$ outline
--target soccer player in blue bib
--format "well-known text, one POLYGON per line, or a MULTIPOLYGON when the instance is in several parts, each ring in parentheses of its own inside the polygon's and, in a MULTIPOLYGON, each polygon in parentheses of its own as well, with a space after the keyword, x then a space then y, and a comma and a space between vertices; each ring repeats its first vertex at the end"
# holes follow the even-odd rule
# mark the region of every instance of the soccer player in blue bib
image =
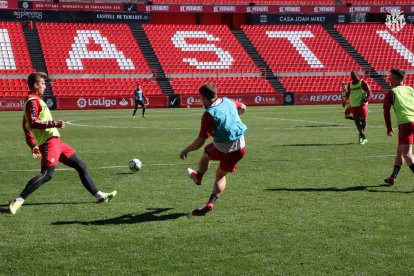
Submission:
POLYGON ((141 88, 139 83, 137 83, 137 88, 134 92, 135 103, 135 107, 133 113, 132 118, 135 118, 135 115, 137 111, 139 104, 142 108, 142 118, 147 118, 147 115, 146 117, 145 113, 146 110, 145 103, 147 103, 147 99, 144 94, 141 88))
POLYGON ((190 168, 187 169, 187 174, 197 185, 201 185, 203 176, 207 171, 211 160, 216 160, 220 161, 219 165, 216 171, 216 177, 211 195, 206 205, 192 211, 192 216, 202 216, 213 209, 216 201, 224 192, 226 185, 226 177, 227 173, 236 171, 236 164, 242 159, 245 154, 245 143, 244 134, 247 129, 246 125, 242 122, 239 116, 245 112, 246 106, 242 103, 224 97, 218 98, 216 88, 214 84, 208 82, 204 84, 199 88, 199 92, 205 111, 202 117, 200 132, 197 138, 184 149, 180 152, 180 158, 185 159, 190 151, 194 151, 202 147, 208 138, 213 137, 213 141, 204 148, 204 153, 199 162, 199 166, 197 171, 190 168))

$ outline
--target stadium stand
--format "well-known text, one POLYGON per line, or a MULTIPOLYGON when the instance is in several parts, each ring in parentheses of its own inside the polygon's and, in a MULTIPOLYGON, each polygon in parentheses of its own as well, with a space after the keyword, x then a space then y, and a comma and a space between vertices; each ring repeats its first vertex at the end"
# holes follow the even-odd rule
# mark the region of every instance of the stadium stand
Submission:
POLYGON ((414 36, 413 38, 414 29, 413 25, 409 24, 405 25, 399 32, 393 32, 384 24, 354 24, 352 25, 336 25, 335 27, 353 46, 376 70, 384 74, 392 67, 399 67, 409 72, 414 70, 414 36))
POLYGON ((270 83, 266 80, 264 80, 260 77, 236 77, 232 78, 213 78, 215 79, 207 78, 176 78, 171 81, 171 84, 176 94, 191 94, 193 95, 198 94, 198 88, 204 83, 208 81, 214 81, 220 94, 250 94, 271 93, 275 92, 273 88, 270 83))
POLYGON ((411 0, 343 0, 343 3, 346 5, 409 5, 413 4, 413 1, 411 0))
POLYGON ((58 96, 72 96, 127 95, 132 94, 137 82, 142 83, 143 88, 151 94, 163 94, 156 82, 151 82, 152 73, 128 25, 122 24, 93 24, 59 23, 39 23, 38 27, 40 39, 50 77, 55 80, 52 84, 53 93, 58 96))
POLYGON ((230 84, 242 84, 246 87, 255 87, 250 89, 251 93, 258 93, 256 91, 263 93, 274 93, 275 91, 265 80, 261 78, 261 72, 231 32, 227 26, 221 25, 210 25, 206 26, 188 25, 144 25, 144 29, 155 52, 167 76, 173 79, 171 82, 172 86, 176 93, 180 94, 197 93, 197 87, 201 84, 200 80, 204 81, 206 77, 218 84, 221 93, 224 93, 223 89, 228 93, 239 93, 244 90, 237 85, 230 84))
POLYGON ((351 57, 326 31, 321 25, 282 25, 260 26, 249 26, 245 25, 241 27, 245 32, 262 57, 263 57, 274 73, 311 72, 341 72, 353 70, 363 70, 351 57), (330 48, 330 52, 325 50, 330 48))
MULTIPOLYGON (((353 70, 363 73, 364 69, 333 39, 321 25, 283 25, 261 26, 245 26, 241 27, 258 51, 273 71, 278 77, 288 92, 295 92, 310 93, 314 92, 331 93, 338 93, 341 81, 349 82, 349 72, 353 70)), ((368 81, 373 91, 381 91, 382 87, 369 77, 368 81)))
POLYGON ((20 22, 0 22, 0 78, 0 96, 15 97, 21 97, 27 90, 27 85, 25 79, 28 73, 30 73, 33 69, 23 32, 22 27, 20 22))
MULTIPOLYGON (((348 75, 338 76, 285 76, 281 77, 281 81, 288 91, 292 92, 311 93, 331 93, 336 94, 340 93, 341 89, 340 83, 342 82, 349 83, 350 79, 349 73, 348 75)), ((380 85, 371 78, 364 76, 362 78, 369 84, 371 91, 375 92, 382 91, 380 85)))
POLYGON ((136 88, 138 81, 146 95, 161 95, 162 93, 157 83, 148 79, 117 78, 112 78, 100 79, 91 78, 87 79, 59 79, 52 83, 52 86, 55 96, 102 96, 132 96, 136 88))
POLYGON ((166 3, 185 4, 202 4, 207 5, 205 4, 224 5, 248 5, 253 2, 257 5, 334 5, 334 0, 308 0, 303 2, 295 0, 213 0, 158 0, 154 0, 153 3, 162 4, 166 3))

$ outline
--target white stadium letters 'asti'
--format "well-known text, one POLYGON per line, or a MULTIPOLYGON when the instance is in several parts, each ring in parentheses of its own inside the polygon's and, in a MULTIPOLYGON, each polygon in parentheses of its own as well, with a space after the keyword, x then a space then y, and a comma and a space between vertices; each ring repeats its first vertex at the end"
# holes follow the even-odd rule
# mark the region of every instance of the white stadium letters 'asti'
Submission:
POLYGON ((312 32, 308 31, 265 31, 269 38, 287 38, 294 47, 310 66, 312 68, 324 68, 324 65, 306 45, 301 38, 313 38, 314 36, 312 32))
POLYGON ((186 38, 204 38, 208 41, 220 41, 220 38, 215 37, 205 31, 177 31, 171 39, 176 48, 180 49, 184 52, 215 52, 218 57, 221 61, 209 62, 203 62, 199 61, 195 58, 183 58, 183 61, 188 63, 192 66, 194 66, 198 69, 230 69, 231 65, 233 64, 234 60, 232 56, 229 52, 222 49, 214 44, 190 44, 186 42, 186 38))
POLYGON ((16 65, 11 43, 8 31, 7 29, 0 29, 0 42, 1 46, 0 55, 0 70, 17 70, 16 65))
POLYGON ((83 59, 116 59, 117 62, 121 70, 134 70, 135 67, 131 59, 125 57, 124 53, 122 51, 118 51, 115 45, 110 43, 107 37, 102 36, 99 30, 77 30, 77 36, 73 39, 76 41, 72 45, 72 51, 69 51, 69 57, 66 61, 69 70, 83 70, 84 68, 82 62, 83 59), (89 38, 92 38, 95 43, 101 46, 102 50, 100 51, 89 51, 87 48, 87 44, 89 44, 89 38))
POLYGON ((377 30, 376 33, 384 40, 405 59, 413 66, 414 66, 414 54, 399 41, 391 34, 386 30, 377 30))

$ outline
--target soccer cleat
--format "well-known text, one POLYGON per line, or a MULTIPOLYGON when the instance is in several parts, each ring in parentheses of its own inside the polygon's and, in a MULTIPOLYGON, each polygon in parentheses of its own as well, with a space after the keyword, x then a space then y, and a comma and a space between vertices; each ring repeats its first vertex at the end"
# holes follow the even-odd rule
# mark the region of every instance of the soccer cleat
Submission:
POLYGON ((21 207, 23 203, 15 199, 15 200, 10 201, 9 208, 10 213, 14 215, 21 207))
POLYGON ((368 141, 368 139, 364 138, 362 138, 362 140, 360 142, 361 145, 363 145, 367 143, 368 141))
POLYGON ((396 181, 396 178, 395 178, 391 176, 389 177, 384 179, 384 182, 390 186, 394 185, 396 181))
POLYGON ((137 117, 134 115, 131 117, 134 119, 137 117))
POLYGON ((142 118, 149 118, 145 115, 142 115, 142 118))
POLYGON ((203 216, 208 212, 209 212, 213 209, 214 205, 213 203, 209 202, 209 203, 202 207, 197 209, 194 209, 192 212, 192 216, 203 216))
POLYGON ((98 203, 105 203, 110 201, 116 196, 117 192, 116 190, 115 190, 110 193, 102 193, 102 197, 98 199, 98 203))
POLYGON ((202 184, 202 178, 201 180, 198 176, 198 173, 190 168, 187 168, 187 175, 193 180, 195 184, 200 185, 202 184))

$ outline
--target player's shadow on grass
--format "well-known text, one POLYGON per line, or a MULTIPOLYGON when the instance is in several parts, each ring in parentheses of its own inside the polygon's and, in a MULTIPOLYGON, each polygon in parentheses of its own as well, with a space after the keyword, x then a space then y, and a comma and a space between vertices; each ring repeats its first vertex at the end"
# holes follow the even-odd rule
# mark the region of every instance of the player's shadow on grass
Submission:
POLYGON ((117 224, 115 225, 124 224, 131 224, 147 222, 159 221, 163 221, 177 219, 181 217, 188 216, 188 213, 175 213, 163 215, 158 215, 159 213, 167 211, 173 208, 147 208, 148 212, 140 214, 131 214, 123 215, 118 217, 99 220, 87 221, 61 221, 53 222, 52 225, 66 225, 71 224, 94 225, 104 225, 117 224))
POLYGON ((269 188, 264 190, 267 191, 279 191, 300 192, 347 192, 358 191, 379 192, 383 192, 404 193, 414 193, 411 191, 404 191, 386 190, 382 191, 373 189, 375 188, 384 187, 391 188, 386 184, 381 184, 379 185, 375 185, 365 186, 363 185, 355 186, 340 188, 335 187, 319 188, 269 188))

